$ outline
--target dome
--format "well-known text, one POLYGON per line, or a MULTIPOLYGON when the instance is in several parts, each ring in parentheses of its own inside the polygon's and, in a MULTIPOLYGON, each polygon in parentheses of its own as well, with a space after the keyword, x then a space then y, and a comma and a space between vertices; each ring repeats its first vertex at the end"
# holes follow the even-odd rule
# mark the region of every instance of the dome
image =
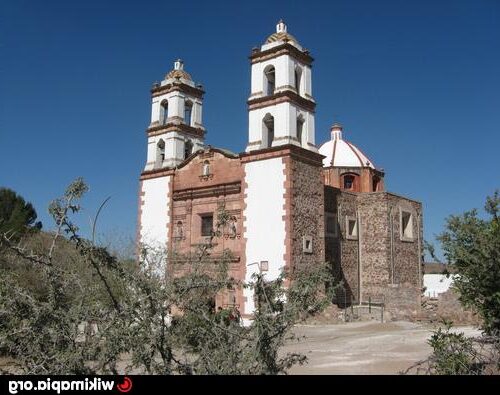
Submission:
POLYGON ((192 81, 192 79, 190 75, 186 72, 183 70, 171 70, 165 77, 165 79, 184 79, 192 81))
POLYGON ((319 153, 325 157, 323 160, 323 166, 328 167, 332 166, 337 167, 369 167, 375 170, 375 167, 372 162, 361 150, 351 143, 342 138, 342 127, 338 124, 332 125, 331 134, 331 140, 326 142, 320 146, 319 153))
POLYGON ((191 75, 187 73, 183 68, 184 68, 184 64, 182 60, 178 59, 178 60, 174 62, 174 69, 167 73, 165 77, 165 80, 172 79, 183 79, 188 81, 192 81, 191 75))
POLYGON ((277 25, 276 28, 276 32, 272 34, 266 39, 265 44, 269 44, 280 41, 286 42, 290 42, 294 43, 298 45, 298 41, 292 35, 287 32, 287 27, 283 20, 280 20, 277 25))
POLYGON ((267 38, 265 43, 267 44, 272 43, 277 41, 281 41, 286 42, 291 41, 295 43, 299 42, 290 34, 286 32, 277 32, 272 34, 267 38))

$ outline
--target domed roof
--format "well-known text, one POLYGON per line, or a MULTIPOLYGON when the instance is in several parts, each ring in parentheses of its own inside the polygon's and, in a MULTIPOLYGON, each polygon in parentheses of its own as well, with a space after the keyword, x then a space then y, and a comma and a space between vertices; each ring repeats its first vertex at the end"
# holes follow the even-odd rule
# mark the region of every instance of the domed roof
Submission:
POLYGON ((192 79, 189 73, 188 73, 183 69, 184 65, 182 60, 178 59, 178 60, 174 62, 174 69, 167 73, 165 77, 165 80, 172 79, 184 79, 190 81, 192 81, 192 79))
POLYGON ((286 32, 277 32, 272 34, 266 39, 265 43, 267 44, 272 43, 278 41, 282 41, 286 42, 291 41, 297 43, 299 42, 290 34, 286 32))
POLYGON ((298 44, 298 42, 296 38, 287 32, 287 27, 283 20, 280 20, 276 26, 276 32, 272 34, 266 39, 265 44, 268 44, 273 43, 279 41, 288 42, 292 42, 298 44))
POLYGON ((190 74, 189 74, 183 70, 174 70, 176 69, 172 70, 165 76, 165 79, 181 79, 181 78, 192 81, 190 74))
POLYGON ((375 167, 371 161, 361 150, 351 143, 342 139, 342 126, 338 124, 334 124, 331 129, 331 139, 320 146, 319 151, 320 154, 326 156, 323 160, 323 166, 328 167, 332 166, 337 167, 369 167, 375 170, 375 167))

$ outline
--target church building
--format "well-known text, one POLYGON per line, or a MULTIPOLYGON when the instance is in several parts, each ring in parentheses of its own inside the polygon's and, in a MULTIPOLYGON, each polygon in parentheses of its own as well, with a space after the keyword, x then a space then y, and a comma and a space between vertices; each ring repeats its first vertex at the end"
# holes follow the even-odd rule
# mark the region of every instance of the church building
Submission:
MULTIPOLYGON (((419 310, 422 287, 422 205, 417 201, 385 191, 383 170, 379 168, 357 147, 344 138, 349 136, 338 122, 332 126, 330 140, 317 144, 315 134, 315 102, 312 89, 312 56, 287 30, 285 23, 281 20, 262 46, 253 50, 249 57, 251 65, 251 91, 248 100, 248 141, 243 153, 235 153, 208 145, 202 115, 204 91, 185 70, 182 60, 175 61, 173 69, 151 89, 152 101, 151 123, 147 129, 147 161, 140 177, 138 240, 143 245, 164 248, 167 252, 166 275, 175 275, 177 265, 172 257, 188 254, 209 238, 217 221, 218 208, 223 207, 232 218, 217 241, 211 256, 216 256, 227 249, 231 251, 230 276, 243 281, 250 281, 252 274, 261 270, 271 280, 277 277, 282 269, 331 261, 337 276, 346 285, 336 301, 339 305, 360 304, 369 301, 382 303, 391 315, 398 318, 415 316, 419 310)), ((216 304, 222 307, 233 306, 238 308, 244 320, 250 319, 254 310, 254 301, 251 289, 236 289, 219 296, 216 304)))

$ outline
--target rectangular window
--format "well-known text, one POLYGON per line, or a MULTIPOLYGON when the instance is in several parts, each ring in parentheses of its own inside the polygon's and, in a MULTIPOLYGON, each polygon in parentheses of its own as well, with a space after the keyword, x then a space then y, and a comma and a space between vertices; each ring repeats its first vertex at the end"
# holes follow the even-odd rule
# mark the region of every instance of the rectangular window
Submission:
POLYGON ((345 176, 344 179, 344 189, 348 190, 353 188, 354 178, 353 176, 345 176))
POLYGON ((401 239, 407 241, 413 241, 414 237, 413 232, 413 215, 409 212, 401 210, 400 215, 400 219, 401 239))
POLYGON ((355 217, 346 217, 346 238, 349 239, 357 239, 358 237, 358 230, 357 221, 355 217))
POLYGON ((303 252, 305 253, 309 253, 309 254, 313 252, 312 237, 313 236, 303 236, 303 252))
POLYGON ((201 236, 212 236, 213 226, 213 215, 211 214, 209 215, 203 215, 201 218, 201 236))

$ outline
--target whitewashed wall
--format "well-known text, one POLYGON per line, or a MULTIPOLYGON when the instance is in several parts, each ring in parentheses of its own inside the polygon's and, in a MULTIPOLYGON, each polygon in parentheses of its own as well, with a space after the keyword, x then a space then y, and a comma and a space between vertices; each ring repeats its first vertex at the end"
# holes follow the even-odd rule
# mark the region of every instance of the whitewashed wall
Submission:
MULTIPOLYGON (((245 164, 245 170, 247 187, 245 201, 246 207, 244 211, 245 220, 244 225, 246 229, 244 235, 246 239, 246 281, 250 283, 252 274, 259 271, 259 266, 253 263, 268 261, 268 270, 265 276, 271 280, 277 278, 285 264, 284 258, 285 250, 285 222, 283 218, 285 214, 284 203, 284 196, 285 190, 284 186, 285 178, 284 172, 285 166, 280 157, 271 159, 253 162, 245 164)), ((244 314, 252 314, 254 310, 253 290, 245 289, 243 294, 246 298, 244 314)))
POLYGON ((447 291, 453 283, 454 275, 447 276, 443 274, 424 274, 423 279, 425 289, 426 288, 425 292, 425 296, 433 297, 437 297, 441 293, 443 293, 447 291))
POLYGON ((142 192, 145 194, 142 197, 143 202, 140 221, 141 227, 140 240, 143 244, 157 248, 166 248, 168 240, 167 237, 167 231, 170 221, 170 210, 168 197, 169 193, 170 180, 170 176, 150 179, 142 181, 142 192))

